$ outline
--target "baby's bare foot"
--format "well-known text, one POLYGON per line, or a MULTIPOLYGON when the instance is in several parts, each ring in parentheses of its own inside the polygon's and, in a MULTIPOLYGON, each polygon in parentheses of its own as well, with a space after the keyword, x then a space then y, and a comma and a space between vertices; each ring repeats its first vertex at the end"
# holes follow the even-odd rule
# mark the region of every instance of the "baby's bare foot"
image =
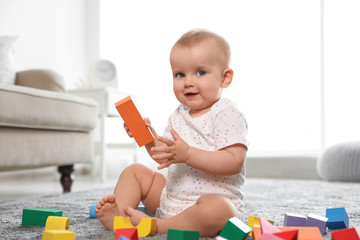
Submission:
POLYGON ((95 212, 99 220, 107 229, 112 230, 114 230, 113 229, 114 216, 124 216, 125 214, 121 211, 119 209, 116 202, 116 196, 112 194, 105 197, 101 200, 99 202, 96 207, 95 212))
POLYGON ((137 226, 141 221, 142 218, 149 218, 151 217, 142 212, 130 207, 126 207, 125 209, 124 207, 124 213, 129 217, 131 222, 133 226, 137 226))

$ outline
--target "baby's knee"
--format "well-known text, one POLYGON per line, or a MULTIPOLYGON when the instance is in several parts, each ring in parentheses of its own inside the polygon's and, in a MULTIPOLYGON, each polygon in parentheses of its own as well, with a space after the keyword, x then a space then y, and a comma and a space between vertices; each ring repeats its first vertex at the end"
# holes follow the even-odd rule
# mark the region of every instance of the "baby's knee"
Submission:
POLYGON ((229 218, 235 217, 233 216, 239 217, 239 215, 238 211, 232 202, 228 199, 220 195, 214 194, 208 194, 210 195, 205 195, 200 197, 197 201, 197 204, 202 205, 203 205, 202 212, 202 216, 203 214, 206 218, 204 219, 216 219, 222 222, 227 222, 229 218))
POLYGON ((126 167, 123 171, 132 171, 130 172, 145 171, 143 170, 147 169, 149 168, 144 165, 139 163, 134 163, 126 167))
POLYGON ((210 195, 206 195, 202 196, 198 199, 197 204, 199 208, 199 212, 198 220, 202 223, 201 229, 203 229, 202 233, 203 235, 214 236, 218 234, 225 225, 229 219, 235 216, 239 215, 237 210, 234 205, 231 201, 224 197, 219 195, 212 194, 210 195))

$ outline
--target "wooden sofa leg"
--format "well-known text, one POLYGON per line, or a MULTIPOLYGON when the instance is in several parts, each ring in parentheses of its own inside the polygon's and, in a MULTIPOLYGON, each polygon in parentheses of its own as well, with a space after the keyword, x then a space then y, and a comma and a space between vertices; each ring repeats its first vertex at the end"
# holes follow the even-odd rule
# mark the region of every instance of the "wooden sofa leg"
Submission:
POLYGON ((60 166, 59 165, 58 170, 61 175, 61 177, 60 181, 62 185, 64 193, 72 191, 71 190, 71 186, 73 182, 72 174, 74 171, 74 165, 68 165, 64 166, 60 166))

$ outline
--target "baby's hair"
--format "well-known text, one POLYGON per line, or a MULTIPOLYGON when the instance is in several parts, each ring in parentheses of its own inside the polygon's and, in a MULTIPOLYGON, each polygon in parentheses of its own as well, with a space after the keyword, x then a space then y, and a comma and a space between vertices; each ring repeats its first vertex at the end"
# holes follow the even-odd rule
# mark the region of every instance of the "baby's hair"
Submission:
POLYGON ((226 67, 228 67, 230 63, 231 55, 231 51, 230 47, 228 43, 224 38, 217 34, 203 29, 193 29, 183 34, 177 41, 172 48, 177 47, 185 47, 189 48, 190 47, 195 46, 204 40, 209 39, 214 39, 222 52, 224 53, 224 59, 226 67))

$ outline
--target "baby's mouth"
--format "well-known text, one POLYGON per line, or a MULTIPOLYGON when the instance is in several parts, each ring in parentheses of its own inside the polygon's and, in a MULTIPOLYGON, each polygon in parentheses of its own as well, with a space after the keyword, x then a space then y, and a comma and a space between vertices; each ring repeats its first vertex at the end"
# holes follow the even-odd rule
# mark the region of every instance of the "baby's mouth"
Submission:
POLYGON ((195 96, 199 93, 191 92, 187 92, 189 93, 185 93, 185 96, 190 96, 188 97, 195 96))

